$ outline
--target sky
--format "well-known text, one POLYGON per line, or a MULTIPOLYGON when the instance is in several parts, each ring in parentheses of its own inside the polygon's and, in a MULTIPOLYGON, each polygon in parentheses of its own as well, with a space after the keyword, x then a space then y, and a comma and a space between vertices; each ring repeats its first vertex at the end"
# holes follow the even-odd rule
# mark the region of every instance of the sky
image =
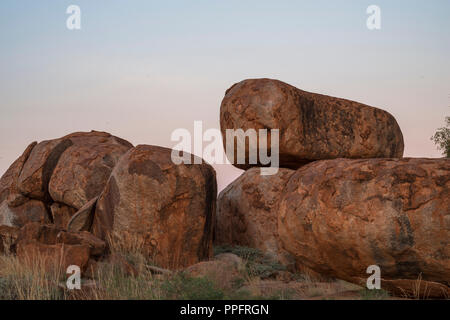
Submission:
MULTIPOLYGON (((405 143, 405 157, 442 157, 430 138, 450 113, 450 4, 449 0, 419 1, 336 1, 192 0, 188 1, 108 0, 1 0, 0 5, 0 175, 19 156, 30 142, 56 138, 75 131, 104 130, 136 144, 147 144, 173 147, 177 144, 169 138, 176 128, 193 129, 194 120, 202 120, 204 129, 219 128, 219 109, 226 89, 243 79, 268 77, 281 80, 304 90, 350 99, 387 110, 396 118, 403 132, 405 143), (69 30, 66 26, 68 5, 78 5, 81 10, 81 30, 69 30), (378 5, 381 10, 381 30, 369 30, 366 25, 368 5, 378 5)), ((237 177, 242 171, 226 165, 216 165, 219 190, 237 177)))

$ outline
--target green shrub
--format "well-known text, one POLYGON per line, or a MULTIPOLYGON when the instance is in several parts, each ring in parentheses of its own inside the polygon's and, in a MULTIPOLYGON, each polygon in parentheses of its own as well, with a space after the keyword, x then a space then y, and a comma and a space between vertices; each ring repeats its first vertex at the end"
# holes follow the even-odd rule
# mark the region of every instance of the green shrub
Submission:
POLYGON ((224 299, 224 293, 221 289, 217 288, 212 281, 204 277, 194 278, 187 276, 185 273, 181 272, 172 277, 167 279, 162 282, 161 287, 162 293, 165 299, 190 300, 217 300, 224 299))
POLYGON ((246 269, 249 275, 258 277, 263 278, 268 278, 276 274, 277 272, 286 270, 285 266, 281 265, 270 257, 266 255, 258 249, 240 246, 219 246, 214 248, 216 255, 223 253, 232 253, 240 257, 246 261, 246 269))

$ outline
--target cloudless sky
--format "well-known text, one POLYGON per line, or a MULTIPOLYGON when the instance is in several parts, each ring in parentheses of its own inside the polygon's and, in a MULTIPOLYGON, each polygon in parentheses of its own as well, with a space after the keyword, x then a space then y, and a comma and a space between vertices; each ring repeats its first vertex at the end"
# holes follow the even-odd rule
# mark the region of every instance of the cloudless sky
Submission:
MULTIPOLYGON (((56 138, 75 131, 102 130, 124 138, 136 145, 142 143, 173 147, 176 143, 170 141, 171 132, 177 128, 193 129, 193 120, 203 120, 205 128, 219 128, 219 107, 225 91, 234 83, 247 78, 267 77, 279 79, 304 90, 351 99, 384 109, 395 116, 403 132, 405 141, 405 156, 424 157, 441 157, 430 137, 450 113, 450 0, 420 1, 261 1, 246 0, 234 1, 197 0, 183 1, 106 0, 1 0, 0 5, 0 175, 18 157, 30 142, 56 138), (81 7, 81 30, 67 30, 66 25, 66 9, 71 3, 81 7), (381 30, 368 31, 366 8, 373 3, 381 8, 381 30)), ((220 188, 233 180, 240 171, 227 166, 216 166, 220 188)))

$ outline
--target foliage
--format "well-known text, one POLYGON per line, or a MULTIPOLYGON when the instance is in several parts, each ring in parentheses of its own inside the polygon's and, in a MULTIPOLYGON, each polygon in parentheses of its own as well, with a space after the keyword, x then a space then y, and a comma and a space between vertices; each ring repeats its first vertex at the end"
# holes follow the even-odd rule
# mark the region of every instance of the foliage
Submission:
POLYGON ((446 117, 446 127, 443 127, 439 128, 436 132, 431 138, 438 147, 439 150, 442 150, 444 157, 445 155, 448 159, 450 156, 450 117, 446 117))
POLYGON ((221 246, 215 248, 215 254, 226 253, 232 253, 240 257, 246 261, 246 268, 249 275, 262 278, 268 278, 276 274, 280 271, 284 271, 287 269, 269 256, 263 253, 258 249, 240 246, 221 246))

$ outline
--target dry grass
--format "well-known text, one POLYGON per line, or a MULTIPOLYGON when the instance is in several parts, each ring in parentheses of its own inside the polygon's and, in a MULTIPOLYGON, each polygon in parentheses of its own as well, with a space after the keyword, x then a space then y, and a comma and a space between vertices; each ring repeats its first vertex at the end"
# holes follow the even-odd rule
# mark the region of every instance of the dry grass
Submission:
MULTIPOLYGON (((317 279, 307 274, 292 275, 291 281, 276 279, 277 272, 284 272, 278 264, 267 259, 254 249, 239 247, 233 253, 240 255, 244 262, 234 279, 224 278, 228 275, 193 277, 182 271, 156 274, 154 268, 148 268, 154 263, 145 250, 146 244, 137 238, 131 237, 125 239, 116 237, 109 240, 110 253, 119 255, 136 270, 138 274, 131 274, 119 264, 108 261, 99 262, 91 280, 82 280, 82 290, 69 290, 62 288, 68 276, 61 267, 61 262, 48 257, 34 255, 33 259, 27 258, 20 260, 12 255, 0 256, 0 299, 29 300, 87 299, 92 300, 129 300, 188 299, 196 300, 221 299, 362 299, 386 299, 390 297, 384 292, 377 292, 376 297, 372 291, 363 290, 359 287, 343 281, 317 279), (222 286, 225 281, 231 282, 231 286, 222 286)), ((418 293, 422 292, 420 277, 417 282, 416 298, 421 298, 418 293)))
MULTIPOLYGON (((417 300, 424 299, 429 299, 433 288, 429 286, 428 282, 423 280, 422 278, 422 274, 420 273, 417 278, 414 282, 412 286, 411 290, 406 291, 402 289, 401 289, 403 297, 407 299, 413 299, 417 300)), ((450 298, 444 290, 442 290, 442 297, 445 299, 450 299, 450 298)))
POLYGON ((20 260, 14 256, 10 255, 0 256, 0 299, 31 300, 52 300, 64 298, 64 293, 58 290, 58 283, 63 280, 64 274, 60 268, 61 262, 53 260, 46 255, 33 255, 33 258, 25 257, 20 260))

